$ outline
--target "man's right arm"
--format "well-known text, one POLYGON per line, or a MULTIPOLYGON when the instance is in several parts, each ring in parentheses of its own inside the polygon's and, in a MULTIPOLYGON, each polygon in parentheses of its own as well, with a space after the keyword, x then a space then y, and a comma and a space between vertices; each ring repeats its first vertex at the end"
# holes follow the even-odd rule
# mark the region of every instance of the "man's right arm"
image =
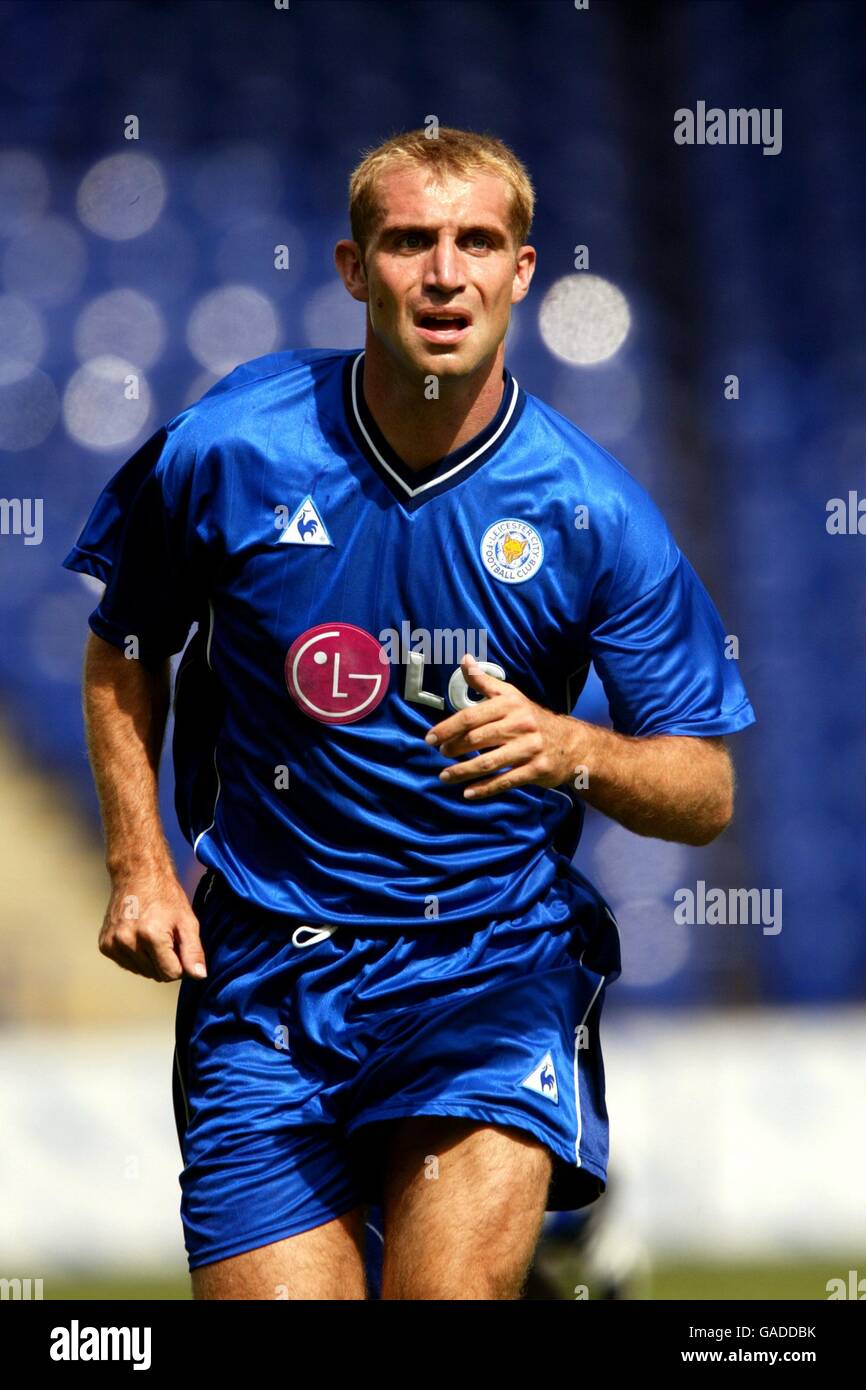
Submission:
POLYGON ((99 950, 127 970, 161 981, 178 980, 184 973, 200 979, 206 972, 198 922, 177 876, 159 814, 158 769, 170 702, 170 668, 168 659, 154 667, 126 657, 124 651, 91 632, 86 646, 83 688, 84 717, 90 761, 99 798, 105 838, 106 864, 111 881, 111 895, 99 938, 99 950))

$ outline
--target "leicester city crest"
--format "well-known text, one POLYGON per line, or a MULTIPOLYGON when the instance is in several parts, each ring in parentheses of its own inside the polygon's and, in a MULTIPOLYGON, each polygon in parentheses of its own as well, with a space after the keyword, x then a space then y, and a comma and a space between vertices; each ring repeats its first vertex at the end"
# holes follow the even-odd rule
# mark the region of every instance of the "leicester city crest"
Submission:
POLYGON ((484 565, 495 578, 507 583, 520 583, 529 579, 541 566, 543 559, 543 544, 540 536, 533 526, 520 519, 502 519, 490 526, 484 534, 481 544, 481 555, 484 565))

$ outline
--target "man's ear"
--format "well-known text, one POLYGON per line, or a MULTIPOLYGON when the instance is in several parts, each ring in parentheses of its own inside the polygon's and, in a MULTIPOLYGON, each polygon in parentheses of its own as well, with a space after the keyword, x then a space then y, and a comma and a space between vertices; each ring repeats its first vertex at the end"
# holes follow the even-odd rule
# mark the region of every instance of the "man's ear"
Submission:
POLYGON ((361 302, 368 302, 368 292, 366 270, 360 248, 354 241, 344 239, 337 243, 334 253, 335 264, 346 288, 352 297, 361 302))

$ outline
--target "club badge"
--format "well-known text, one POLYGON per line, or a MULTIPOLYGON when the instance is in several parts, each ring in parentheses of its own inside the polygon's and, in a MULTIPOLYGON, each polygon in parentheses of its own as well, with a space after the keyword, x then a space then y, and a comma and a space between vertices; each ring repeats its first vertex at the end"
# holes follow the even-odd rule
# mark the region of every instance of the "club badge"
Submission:
POLYGON ((543 561, 544 548, 540 535, 529 523, 518 519, 503 519, 495 523, 486 530, 482 539, 480 551, 484 565, 493 576, 503 582, 512 584, 525 582, 537 572, 543 561))

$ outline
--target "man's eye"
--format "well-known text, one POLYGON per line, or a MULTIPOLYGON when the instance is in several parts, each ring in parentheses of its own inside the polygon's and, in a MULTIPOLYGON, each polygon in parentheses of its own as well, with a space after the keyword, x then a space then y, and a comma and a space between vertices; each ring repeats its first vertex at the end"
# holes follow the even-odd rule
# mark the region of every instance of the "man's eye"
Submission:
MULTIPOLYGON (((411 232, 402 234, 397 241, 397 246, 415 249, 424 242, 424 234, 419 232, 415 233, 411 232)), ((489 237, 482 233, 471 234, 467 239, 468 244, 479 249, 489 249, 492 243, 489 237)))

